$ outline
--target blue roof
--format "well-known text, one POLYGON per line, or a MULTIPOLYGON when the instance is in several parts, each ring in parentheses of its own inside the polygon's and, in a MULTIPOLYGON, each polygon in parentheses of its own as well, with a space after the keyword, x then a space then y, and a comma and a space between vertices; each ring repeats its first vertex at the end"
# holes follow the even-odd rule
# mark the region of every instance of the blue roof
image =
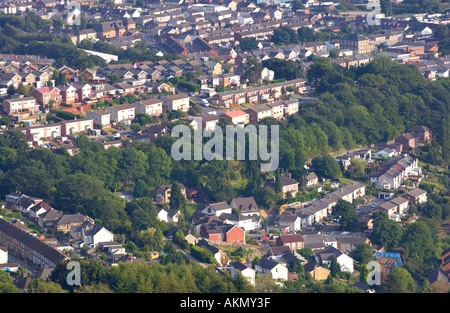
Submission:
POLYGON ((388 257, 395 258, 396 264, 396 266, 400 266, 402 263, 401 258, 399 253, 387 252, 377 252, 374 257, 375 257, 375 260, 378 257, 388 257))

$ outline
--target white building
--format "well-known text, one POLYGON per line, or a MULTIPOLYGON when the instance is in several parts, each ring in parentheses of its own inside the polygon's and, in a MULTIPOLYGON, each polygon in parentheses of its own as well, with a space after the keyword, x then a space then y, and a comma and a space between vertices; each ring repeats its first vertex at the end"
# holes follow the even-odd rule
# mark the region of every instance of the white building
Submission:
POLYGON ((125 104, 121 105, 118 105, 106 108, 106 112, 112 113, 111 114, 111 120, 117 122, 123 122, 126 124, 131 124, 131 121, 135 119, 135 108, 133 105, 129 104, 125 104))
POLYGON ((162 100, 154 99, 149 99, 147 100, 142 100, 135 103, 132 105, 136 108, 135 109, 136 114, 143 113, 144 113, 151 116, 159 116, 161 115, 163 110, 162 111, 163 102, 162 100))
POLYGON ((118 61, 118 57, 119 56, 110 54, 104 53, 83 49, 88 55, 93 55, 98 56, 102 58, 108 63, 112 62, 113 61, 118 61))
POLYGON ((94 225, 92 228, 88 229, 83 229, 82 234, 82 238, 86 246, 97 248, 98 244, 101 242, 112 242, 114 239, 114 235, 104 227, 103 227, 99 225, 94 225))
POLYGON ((260 217, 257 217, 234 214, 223 213, 219 216, 224 220, 224 223, 231 224, 235 225, 242 229, 246 231, 246 232, 252 230, 256 230, 260 228, 260 217))
POLYGON ((214 215, 219 216, 224 213, 230 214, 232 213, 232 209, 230 205, 229 205, 224 201, 222 202, 220 202, 207 205, 201 212, 210 215, 214 215))
POLYGON ((354 269, 354 260, 350 257, 342 252, 331 245, 329 245, 324 249, 319 251, 319 253, 315 256, 318 263, 323 264, 327 264, 329 268, 332 262, 333 256, 336 257, 336 261, 340 266, 341 271, 351 273, 353 273, 354 269))
POLYGON ((264 67, 264 68, 261 73, 261 79, 264 81, 272 81, 274 78, 274 71, 267 69, 269 68, 264 67))
POLYGON ((96 125, 100 124, 103 126, 109 126, 111 123, 111 113, 106 111, 107 110, 95 110, 97 111, 92 111, 87 114, 87 117, 91 118, 94 120, 94 124, 96 125))
POLYGON ((249 267, 242 263, 237 261, 231 264, 231 276, 235 279, 238 274, 236 273, 241 273, 249 282, 251 285, 255 286, 255 270, 249 267))
POLYGON ((288 271, 287 267, 271 259, 267 258, 262 258, 261 260, 256 263, 255 268, 256 272, 261 274, 268 275, 274 280, 287 280, 288 278, 288 271))

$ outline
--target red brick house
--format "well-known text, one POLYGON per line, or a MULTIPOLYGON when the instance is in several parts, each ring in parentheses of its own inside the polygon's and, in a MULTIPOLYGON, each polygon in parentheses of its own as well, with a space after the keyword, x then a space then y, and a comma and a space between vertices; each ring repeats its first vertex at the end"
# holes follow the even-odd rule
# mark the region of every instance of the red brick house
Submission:
POLYGON ((432 133, 431 129, 425 126, 421 125, 416 125, 406 130, 406 132, 417 138, 419 138, 419 142, 424 143, 422 144, 428 145, 431 143, 432 139, 432 133))
POLYGON ((206 224, 202 226, 202 234, 204 238, 214 241, 232 243, 245 245, 245 231, 235 225, 229 224, 221 224, 213 223, 212 225, 206 224))
POLYGON ((294 251, 298 249, 303 249, 304 247, 304 239, 302 235, 300 234, 294 234, 290 235, 281 235, 277 240, 277 246, 286 246, 290 248, 290 249, 294 251))
POLYGON ((56 87, 52 87, 44 86, 46 87, 37 88, 31 91, 31 95, 36 98, 37 101, 44 106, 49 106, 53 101, 53 105, 58 106, 61 104, 62 100, 61 93, 60 95, 60 91, 61 90, 56 87))
POLYGON ((403 146, 402 149, 402 151, 406 151, 409 149, 414 149, 418 147, 419 142, 419 138, 418 138, 414 136, 410 133, 405 133, 395 138, 395 143, 400 144, 403 146))

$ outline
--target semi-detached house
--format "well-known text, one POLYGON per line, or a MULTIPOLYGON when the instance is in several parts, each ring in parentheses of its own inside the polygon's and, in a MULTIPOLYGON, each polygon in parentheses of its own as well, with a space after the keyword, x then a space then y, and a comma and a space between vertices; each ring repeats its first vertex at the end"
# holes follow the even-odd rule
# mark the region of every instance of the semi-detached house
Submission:
POLYGON ((94 122, 93 118, 84 118, 82 119, 68 120, 62 121, 59 123, 61 126, 61 135, 64 136, 72 135, 83 132, 87 132, 89 130, 94 128, 93 124, 94 122))
POLYGON ((111 113, 111 120, 117 122, 123 122, 126 124, 131 124, 131 121, 135 119, 135 108, 133 105, 129 104, 122 104, 124 105, 119 105, 110 107, 104 110, 107 110, 105 111, 111 113))
POLYGON ((164 107, 165 107, 170 111, 175 111, 179 110, 183 112, 188 112, 189 110, 189 102, 190 98, 186 94, 180 93, 178 94, 170 95, 165 97, 163 103, 164 107))
POLYGON ((48 124, 50 125, 46 125, 32 126, 25 129, 25 132, 29 141, 38 141, 42 138, 55 138, 59 136, 61 136, 61 125, 59 124, 48 124))
POLYGON ((149 99, 147 100, 142 100, 135 103, 132 105, 136 108, 135 109, 136 114, 143 113, 144 113, 151 116, 159 116, 163 113, 162 112, 163 101, 158 99, 149 99))
POLYGON ((9 115, 24 113, 35 113, 39 111, 39 106, 38 106, 35 98, 33 97, 22 97, 24 98, 8 99, 2 102, 3 111, 4 111, 9 115))

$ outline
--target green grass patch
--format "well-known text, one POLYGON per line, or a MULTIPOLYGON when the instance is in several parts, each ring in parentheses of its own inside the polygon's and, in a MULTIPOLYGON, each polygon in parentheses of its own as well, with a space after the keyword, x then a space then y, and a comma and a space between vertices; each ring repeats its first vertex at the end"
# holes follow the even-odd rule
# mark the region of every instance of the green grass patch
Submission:
POLYGON ((185 209, 186 217, 190 219, 190 218, 196 209, 196 204, 195 202, 193 203, 187 203, 185 207, 185 209))

